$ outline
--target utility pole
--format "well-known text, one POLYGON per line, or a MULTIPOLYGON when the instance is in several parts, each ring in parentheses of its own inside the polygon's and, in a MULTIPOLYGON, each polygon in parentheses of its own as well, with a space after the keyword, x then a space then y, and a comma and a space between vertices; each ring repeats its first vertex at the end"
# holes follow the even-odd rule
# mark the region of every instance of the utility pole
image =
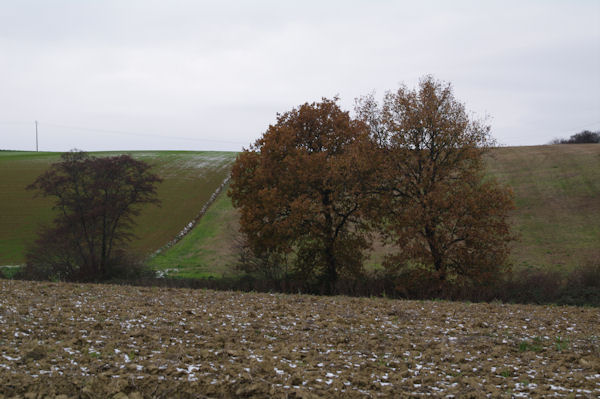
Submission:
POLYGON ((36 133, 36 152, 39 152, 38 145, 38 122, 36 119, 35 123, 36 133))

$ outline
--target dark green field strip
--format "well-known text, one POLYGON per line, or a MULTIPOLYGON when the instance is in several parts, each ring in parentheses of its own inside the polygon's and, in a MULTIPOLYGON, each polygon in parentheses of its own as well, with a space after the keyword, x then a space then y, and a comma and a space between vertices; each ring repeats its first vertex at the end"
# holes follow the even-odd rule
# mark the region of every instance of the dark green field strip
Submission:
POLYGON ((154 153, 147 161, 156 164, 156 172, 165 179, 157 191, 162 202, 160 207, 150 206, 145 209, 138 219, 139 223, 135 233, 141 238, 133 243, 135 248, 144 253, 149 253, 163 246, 169 241, 188 223, 193 219, 214 192, 228 175, 236 153, 213 153, 209 152, 188 154, 187 153, 154 153))
POLYGON ((157 270, 160 270, 172 276, 193 278, 230 276, 237 273, 233 266, 237 260, 236 244, 238 236, 238 216, 226 194, 226 189, 224 189, 192 231, 174 246, 158 255, 150 261, 150 265, 157 270))
POLYGON ((50 163, 58 160, 58 155, 45 153, 0 152, 0 264, 13 263, 20 263, 26 245, 34 236, 39 224, 45 223, 52 219, 51 201, 43 198, 34 198, 34 193, 24 189, 27 185, 34 181, 36 177, 42 173, 50 163))

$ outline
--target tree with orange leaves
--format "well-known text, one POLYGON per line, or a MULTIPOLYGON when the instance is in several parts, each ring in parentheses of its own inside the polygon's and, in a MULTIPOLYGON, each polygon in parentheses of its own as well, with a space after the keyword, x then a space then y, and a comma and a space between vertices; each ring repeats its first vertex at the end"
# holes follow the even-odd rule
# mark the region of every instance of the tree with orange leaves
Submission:
POLYGON ((483 122, 469 117, 463 104, 455 99, 450 85, 437 81, 432 76, 425 76, 415 91, 402 87, 396 92, 387 92, 380 106, 372 95, 358 99, 356 109, 360 119, 370 126, 372 136, 381 157, 379 182, 380 202, 378 219, 385 234, 397 247, 397 252, 386 260, 387 267, 416 273, 415 278, 425 278, 424 273, 435 282, 434 292, 439 292, 448 281, 462 282, 465 278, 479 282, 494 278, 506 263, 510 242, 513 238, 509 228, 508 216, 513 204, 511 191, 485 174, 483 155, 493 144, 490 134, 490 127, 483 122))
POLYGON ((337 105, 337 98, 332 100, 324 99, 318 103, 304 104, 278 116, 276 124, 270 126, 261 138, 238 156, 232 170, 232 180, 229 193, 234 205, 241 213, 241 231, 245 234, 250 249, 256 254, 262 256, 273 254, 290 261, 292 271, 301 278, 322 283, 328 293, 334 293, 336 281, 341 274, 361 273, 365 250, 371 246, 363 212, 369 196, 366 185, 372 182, 374 166, 369 159, 372 149, 367 125, 352 118, 337 105))

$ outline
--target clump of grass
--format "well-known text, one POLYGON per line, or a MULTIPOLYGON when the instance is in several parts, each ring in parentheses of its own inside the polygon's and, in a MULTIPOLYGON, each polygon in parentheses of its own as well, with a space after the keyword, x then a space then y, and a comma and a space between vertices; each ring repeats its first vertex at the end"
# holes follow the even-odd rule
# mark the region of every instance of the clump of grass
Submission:
POLYGON ((11 279, 15 277, 15 275, 17 275, 21 268, 20 266, 3 266, 1 267, 0 268, 0 278, 11 279))
POLYGON ((509 370, 507 369, 500 371, 500 375, 505 378, 509 378, 512 374, 513 373, 509 370))
POLYGON ((555 339, 555 346, 557 351, 561 352, 568 349, 569 345, 569 341, 559 336, 558 335, 555 339))
POLYGON ((520 342, 519 347, 519 352, 533 351, 534 352, 541 352, 543 349, 541 338, 535 336, 531 342, 529 342, 525 340, 520 342))

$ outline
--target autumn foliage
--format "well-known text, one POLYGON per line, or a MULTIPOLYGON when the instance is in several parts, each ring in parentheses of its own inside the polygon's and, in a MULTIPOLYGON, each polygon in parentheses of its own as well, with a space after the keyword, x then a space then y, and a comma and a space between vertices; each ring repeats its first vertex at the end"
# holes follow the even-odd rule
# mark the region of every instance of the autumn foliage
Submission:
POLYGON ((340 109, 335 100, 324 99, 319 103, 305 104, 279 116, 277 120, 253 146, 239 155, 233 167, 230 194, 234 205, 241 211, 241 228, 252 251, 267 262, 274 260, 289 265, 291 273, 308 281, 318 281, 327 285, 327 291, 331 293, 340 273, 355 275, 361 272, 365 250, 371 246, 366 232, 367 224, 362 212, 368 197, 367 187, 373 176, 373 167, 365 155, 372 152, 367 126, 340 109))
POLYGON ((385 262, 388 269, 401 270, 408 276, 431 280, 431 289, 439 291, 449 282, 462 283, 466 279, 480 283, 496 278, 506 263, 510 241, 514 238, 510 232, 508 220, 509 212, 513 207, 511 190, 485 175, 482 155, 493 144, 490 134, 490 127, 483 122, 470 118, 463 105, 454 98, 451 87, 428 76, 422 79, 416 91, 401 87, 398 91, 386 93, 381 106, 370 96, 357 101, 357 114, 369 124, 380 155, 379 189, 381 194, 379 208, 380 228, 397 249, 396 254, 389 256, 385 262))
POLYGON ((290 269, 296 278, 315 278, 329 286, 328 292, 334 292, 336 282, 340 275, 358 276, 363 272, 363 263, 374 233, 397 250, 384 261, 388 272, 407 280, 416 279, 427 282, 434 293, 442 291, 446 285, 465 282, 482 283, 498 277, 505 267, 510 243, 514 238, 509 229, 508 214, 513 207, 511 190, 485 175, 482 155, 493 143, 488 125, 469 116, 463 105, 454 98, 451 86, 426 76, 415 91, 402 86, 398 91, 387 93, 380 105, 371 95, 357 100, 356 119, 339 108, 335 99, 304 105, 279 116, 277 120, 252 147, 239 155, 233 168, 230 196, 241 213, 241 229, 247 239, 248 248, 257 256, 290 269))

